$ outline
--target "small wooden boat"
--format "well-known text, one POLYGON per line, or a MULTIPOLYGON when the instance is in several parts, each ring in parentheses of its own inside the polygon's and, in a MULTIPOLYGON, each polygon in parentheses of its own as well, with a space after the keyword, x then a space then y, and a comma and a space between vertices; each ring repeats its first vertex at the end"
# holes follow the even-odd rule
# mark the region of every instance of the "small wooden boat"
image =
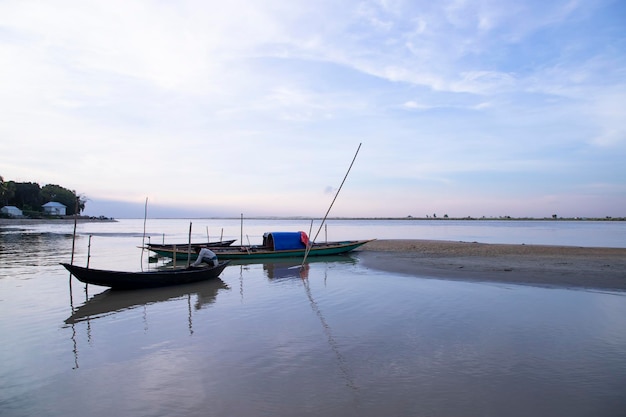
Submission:
MULTIPOLYGON (((303 258, 306 253, 308 257, 334 255, 347 253, 373 240, 340 241, 321 243, 310 243, 305 232, 272 232, 264 234, 263 245, 254 245, 219 247, 210 247, 220 260, 264 259, 294 257, 303 258)), ((183 260, 188 259, 189 254, 187 249, 183 252, 165 248, 158 248, 148 244, 145 248, 160 256, 183 260)))
POLYGON ((193 253, 195 247, 206 247, 210 248, 215 247, 227 247, 232 245, 236 240, 235 238, 231 240, 227 240, 211 242, 197 242, 187 243, 165 244, 156 244, 150 243, 146 245, 146 247, 161 248, 171 249, 176 248, 178 252, 182 251, 187 252, 191 245, 191 252, 193 253))
POLYGON ((205 267, 197 267, 159 270, 142 272, 131 272, 104 270, 87 268, 65 263, 61 263, 67 270, 79 280, 84 283, 108 287, 115 289, 134 289, 149 288, 192 283, 212 279, 218 277, 230 261, 222 261, 217 266, 205 267))

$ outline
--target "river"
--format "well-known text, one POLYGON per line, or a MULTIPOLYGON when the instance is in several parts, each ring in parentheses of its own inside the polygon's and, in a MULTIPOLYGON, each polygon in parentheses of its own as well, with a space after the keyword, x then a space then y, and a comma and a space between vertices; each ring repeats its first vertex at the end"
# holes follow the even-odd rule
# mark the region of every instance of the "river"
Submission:
MULTIPOLYGON (((0 227, 0 416, 257 416, 557 416, 623 416, 626 405, 626 294, 622 293, 441 280, 379 272, 360 266, 358 253, 337 259, 313 261, 302 275, 291 260, 229 266, 216 281, 163 289, 115 292, 73 280, 58 262, 68 262, 74 249, 75 263, 99 268, 133 270, 154 268, 140 247, 145 240, 187 242, 192 224, 192 240, 230 238, 258 243, 264 231, 306 231, 314 236, 320 226, 305 220, 246 220, 204 219, 183 220, 161 219, 125 219, 110 223, 78 223, 75 241, 72 223, 0 227)), ((625 222, 580 222, 332 220, 320 231, 318 240, 414 238, 507 243, 626 247, 625 222)))

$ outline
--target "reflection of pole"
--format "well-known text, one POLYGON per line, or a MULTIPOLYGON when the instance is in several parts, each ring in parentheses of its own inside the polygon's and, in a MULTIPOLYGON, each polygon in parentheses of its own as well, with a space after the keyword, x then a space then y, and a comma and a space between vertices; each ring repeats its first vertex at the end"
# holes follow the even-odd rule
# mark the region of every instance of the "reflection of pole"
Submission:
POLYGON ((242 265, 240 265, 240 274, 239 278, 240 282, 240 289, 241 303, 243 304, 244 291, 243 286, 243 272, 244 266, 242 265))
POLYGON ((188 326, 190 334, 191 335, 193 335, 193 328, 192 317, 191 298, 191 294, 189 294, 187 295, 188 307, 188 326))
MULTIPOLYGON (((73 347, 74 360, 75 362, 74 367, 71 369, 76 369, 79 367, 78 362, 78 352, 76 336, 76 331, 73 323, 71 326, 72 332, 71 341, 72 339, 73 347)), ((73 315, 75 311, 73 304, 73 295, 71 281, 71 273, 70 275, 69 286, 70 304, 71 314, 73 315)))
POLYGON ((72 369, 74 369, 74 370, 79 368, 78 357, 78 349, 76 337, 76 332, 74 324, 71 325, 72 330, 72 334, 71 339, 73 343, 74 366, 72 369))
POLYGON ((303 279, 302 281, 311 306, 314 311, 320 320, 323 330, 327 337, 329 345, 334 353, 339 364, 339 367, 346 380, 346 385, 356 391, 359 389, 354 382, 350 374, 345 360, 339 351, 338 344, 333 336, 330 328, 317 304, 314 300, 312 296, 309 284, 309 280, 303 279))

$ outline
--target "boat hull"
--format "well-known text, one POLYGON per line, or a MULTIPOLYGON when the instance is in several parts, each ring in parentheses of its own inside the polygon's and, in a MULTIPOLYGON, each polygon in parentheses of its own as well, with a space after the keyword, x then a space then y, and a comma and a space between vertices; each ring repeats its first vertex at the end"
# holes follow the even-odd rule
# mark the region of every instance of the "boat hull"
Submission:
POLYGON ((167 270, 161 270, 142 272, 129 272, 94 269, 81 267, 64 263, 61 264, 73 275, 80 281, 89 284, 109 287, 113 289, 132 289, 151 288, 184 284, 205 281, 210 279, 217 278, 228 264, 228 261, 224 261, 213 267, 208 267, 190 268, 167 270))
MULTIPOLYGON (((266 248, 262 246, 242 246, 244 247, 211 248, 220 260, 264 259, 283 258, 304 257, 306 252, 306 248, 282 250, 274 250, 266 248)), ((346 253, 354 250, 372 240, 363 240, 361 241, 350 241, 332 242, 320 244, 313 244, 308 253, 307 257, 335 255, 346 253)), ((180 260, 186 260, 189 256, 187 252, 176 252, 170 249, 147 246, 148 249, 160 256, 180 260)))
POLYGON ((195 247, 206 247, 210 248, 217 247, 229 247, 237 240, 233 240, 229 240, 212 242, 207 243, 197 242, 188 243, 166 244, 155 244, 151 243, 147 245, 147 247, 156 248, 172 249, 175 248, 179 251, 183 251, 186 255, 190 246, 192 252, 195 247))

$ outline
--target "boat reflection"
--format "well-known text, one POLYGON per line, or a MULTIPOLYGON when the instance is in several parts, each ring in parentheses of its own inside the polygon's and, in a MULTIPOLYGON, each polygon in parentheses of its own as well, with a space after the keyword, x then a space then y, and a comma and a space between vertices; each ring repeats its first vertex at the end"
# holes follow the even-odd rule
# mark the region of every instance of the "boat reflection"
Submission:
MULTIPOLYGON (((274 259, 270 261, 266 261, 262 263, 263 272, 270 281, 275 282, 280 282, 286 280, 300 279, 303 288, 312 310, 318 318, 323 331, 326 337, 329 347, 335 356, 338 368, 345 381, 346 386, 355 392, 358 390, 352 370, 350 369, 330 326, 318 304, 313 296, 309 281, 310 263, 322 264, 326 266, 323 271, 324 281, 325 283, 329 267, 330 268, 338 263, 344 264, 357 264, 358 259, 350 254, 337 255, 309 258, 303 266, 302 260, 292 258, 274 259)), ((240 278, 240 293, 243 298, 243 270, 247 264, 256 264, 255 260, 244 261, 232 260, 230 265, 241 265, 240 278)))
POLYGON ((218 277, 209 281, 183 285, 139 290, 107 290, 94 296, 88 300, 84 304, 73 311, 72 315, 65 320, 65 324, 74 324, 83 321, 107 316, 114 313, 152 304, 190 296, 196 294, 195 310, 199 310, 204 306, 214 302, 219 291, 230 288, 218 277))
POLYGON ((261 262, 258 260, 232 260, 230 266, 239 265, 243 266, 253 264, 262 264, 263 271, 268 279, 273 280, 300 278, 308 278, 309 264, 316 263, 324 263, 329 264, 338 263, 357 264, 357 259, 349 254, 335 255, 308 258, 304 265, 302 265, 302 260, 297 258, 278 258, 261 262))

